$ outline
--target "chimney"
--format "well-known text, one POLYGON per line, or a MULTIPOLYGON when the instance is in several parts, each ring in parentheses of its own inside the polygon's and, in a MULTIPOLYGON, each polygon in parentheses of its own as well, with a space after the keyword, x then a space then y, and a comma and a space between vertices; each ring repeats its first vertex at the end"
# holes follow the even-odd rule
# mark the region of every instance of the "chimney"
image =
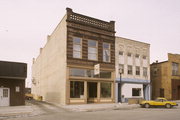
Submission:
POLYGON ((35 62, 35 58, 33 58, 33 65, 35 62))
POLYGON ((42 52, 43 48, 40 48, 40 55, 42 52))

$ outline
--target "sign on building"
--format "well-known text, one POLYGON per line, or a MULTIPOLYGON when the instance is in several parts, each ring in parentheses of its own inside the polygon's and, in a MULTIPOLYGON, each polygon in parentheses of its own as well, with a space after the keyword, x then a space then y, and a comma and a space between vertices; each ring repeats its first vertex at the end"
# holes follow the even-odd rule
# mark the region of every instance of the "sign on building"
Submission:
POLYGON ((94 74, 96 75, 100 74, 100 64, 96 64, 95 66, 94 64, 94 74))

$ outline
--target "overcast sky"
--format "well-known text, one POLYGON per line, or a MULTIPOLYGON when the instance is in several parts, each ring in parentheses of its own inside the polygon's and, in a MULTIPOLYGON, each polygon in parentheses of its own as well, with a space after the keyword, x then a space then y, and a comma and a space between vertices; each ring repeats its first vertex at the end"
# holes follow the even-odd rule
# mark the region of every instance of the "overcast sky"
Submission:
POLYGON ((52 32, 57 25, 65 14, 66 12, 66 7, 70 7, 75 12, 107 21, 113 20, 116 21, 116 36, 119 36, 139 41, 148 43, 151 45, 150 56, 151 63, 156 60, 163 61, 167 60, 167 53, 175 53, 180 54, 180 0, 0 0, 0 60, 11 61, 23 62, 28 63, 28 76, 27 80, 30 81, 31 79, 31 72, 32 58, 38 56, 40 47, 43 47, 46 42, 47 35, 52 33, 52 32))

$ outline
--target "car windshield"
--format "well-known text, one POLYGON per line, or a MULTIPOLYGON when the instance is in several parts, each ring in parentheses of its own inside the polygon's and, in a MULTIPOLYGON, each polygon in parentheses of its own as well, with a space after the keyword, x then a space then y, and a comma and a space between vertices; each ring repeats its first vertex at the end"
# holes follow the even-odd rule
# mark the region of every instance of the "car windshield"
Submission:
POLYGON ((164 102, 168 100, 164 99, 161 99, 158 98, 154 101, 160 102, 164 102))
POLYGON ((163 102, 163 99, 156 99, 155 101, 159 102, 163 102))

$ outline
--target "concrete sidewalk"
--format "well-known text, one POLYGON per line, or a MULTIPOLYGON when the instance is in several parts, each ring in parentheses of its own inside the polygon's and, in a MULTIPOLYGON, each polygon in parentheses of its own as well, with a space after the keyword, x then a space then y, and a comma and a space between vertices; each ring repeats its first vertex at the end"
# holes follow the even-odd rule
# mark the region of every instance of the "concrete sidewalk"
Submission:
POLYGON ((108 104, 91 104, 75 105, 67 105, 61 106, 61 107, 70 111, 80 112, 83 111, 88 112, 92 111, 96 111, 111 110, 128 110, 138 108, 141 106, 138 104, 132 104, 130 105, 126 103, 110 103, 108 104))
POLYGON ((20 115, 20 114, 24 115, 25 114, 29 114, 33 112, 33 110, 32 106, 10 106, 6 107, 0 107, 0 117, 13 116, 20 115))

